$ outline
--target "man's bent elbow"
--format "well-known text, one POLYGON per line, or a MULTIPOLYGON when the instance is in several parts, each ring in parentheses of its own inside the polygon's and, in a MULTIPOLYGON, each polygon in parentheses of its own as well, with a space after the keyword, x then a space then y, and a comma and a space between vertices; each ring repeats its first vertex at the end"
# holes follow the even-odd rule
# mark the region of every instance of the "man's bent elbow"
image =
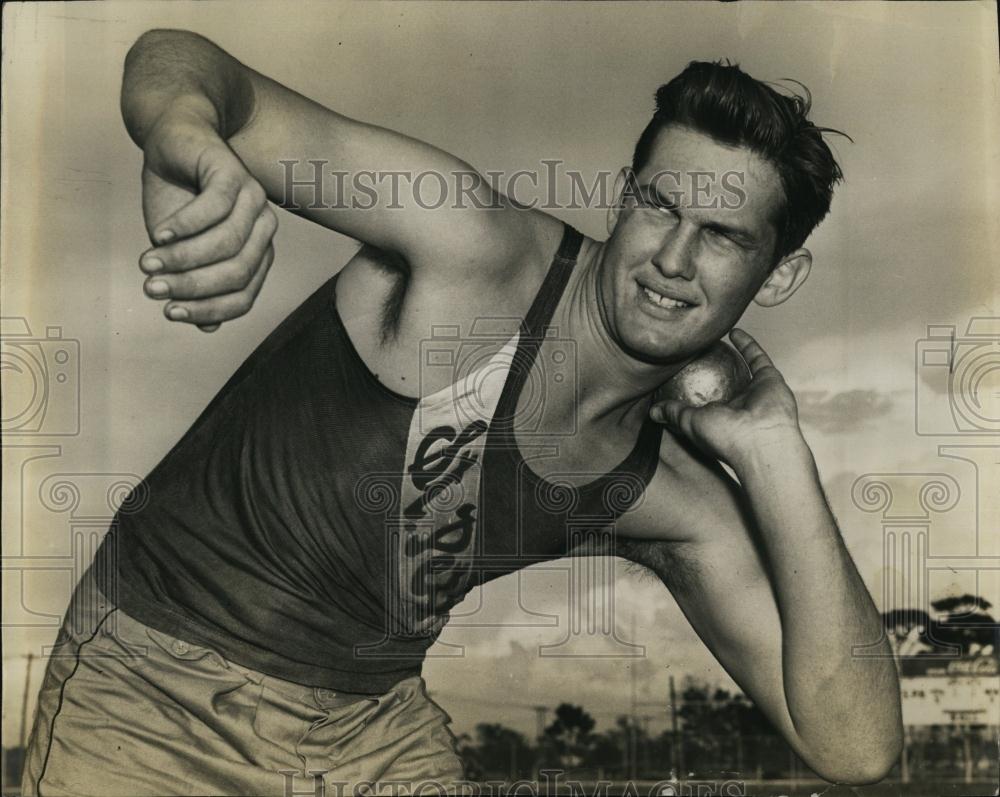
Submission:
POLYGON ((154 28, 143 32, 132 45, 126 55, 124 66, 126 75, 140 62, 150 58, 156 62, 153 67, 161 67, 165 61, 183 62, 189 60, 196 52, 216 46, 202 35, 184 29, 154 28))
POLYGON ((902 751, 903 739, 902 727, 889 739, 885 739, 863 751, 841 754, 834 760, 828 755, 824 761, 814 763, 806 761, 815 772, 826 780, 839 785, 854 786, 870 785, 881 781, 887 777, 899 759, 902 751))
POLYGON ((151 28, 141 34, 132 47, 146 47, 158 44, 173 43, 185 41, 204 40, 204 37, 189 30, 184 29, 162 28, 151 28))

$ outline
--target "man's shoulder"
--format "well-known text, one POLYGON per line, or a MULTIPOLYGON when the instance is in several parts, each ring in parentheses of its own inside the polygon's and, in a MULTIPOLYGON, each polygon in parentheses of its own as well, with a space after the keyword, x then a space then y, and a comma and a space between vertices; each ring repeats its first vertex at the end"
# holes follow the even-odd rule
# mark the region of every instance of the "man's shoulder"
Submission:
POLYGON ((566 226, 562 221, 537 209, 526 209, 518 212, 518 221, 513 230, 506 224, 507 229, 482 236, 474 249, 459 248, 443 240, 434 255, 439 261, 436 268, 425 266, 408 270, 405 278, 398 287, 400 304, 405 300, 413 308, 421 308, 423 315, 429 316, 457 308, 475 308, 477 313, 522 317, 531 305, 556 259, 566 226))
POLYGON ((565 226, 562 221, 540 210, 527 208, 514 211, 508 208, 502 211, 482 211, 491 223, 482 225, 473 245, 444 237, 427 249, 426 257, 433 261, 412 270, 416 281, 438 284, 480 284, 500 293, 517 291, 546 273, 558 250, 565 226))
POLYGON ((515 295, 531 290, 532 284, 543 279, 558 250, 564 229, 564 223, 550 215, 537 210, 527 209, 519 213, 517 225, 498 224, 497 229, 480 237, 474 248, 462 247, 444 238, 429 254, 435 261, 433 267, 413 268, 413 264, 403 255, 363 243, 361 248, 343 269, 339 281, 343 290, 350 291, 349 285, 364 285, 360 293, 398 293, 400 301, 406 296, 414 296, 428 291, 453 295, 466 291, 477 293, 488 291, 492 296, 515 295))

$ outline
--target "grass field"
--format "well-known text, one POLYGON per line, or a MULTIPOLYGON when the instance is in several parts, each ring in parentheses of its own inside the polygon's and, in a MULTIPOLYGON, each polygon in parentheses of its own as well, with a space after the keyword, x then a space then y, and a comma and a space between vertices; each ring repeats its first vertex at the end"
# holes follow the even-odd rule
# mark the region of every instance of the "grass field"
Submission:
MULTIPOLYGON (((748 781, 743 784, 743 791, 738 791, 734 782, 724 789, 720 782, 714 791, 707 781, 679 785, 674 794, 696 797, 708 797, 715 794, 744 795, 748 797, 812 797, 817 794, 823 797, 985 797, 998 795, 998 782, 976 782, 971 784, 938 782, 930 783, 913 783, 885 782, 871 786, 859 787, 834 786, 824 781, 785 781, 748 781)), ((653 781, 636 781, 633 790, 628 790, 628 783, 620 782, 609 785, 606 792, 596 792, 611 797, 616 795, 633 794, 639 797, 651 797, 662 794, 669 795, 669 791, 654 788, 657 784, 653 781)), ((582 795, 595 795, 595 783, 583 783, 582 795)), ((558 793, 568 795, 573 793, 567 788, 558 793)))
MULTIPOLYGON (((695 797, 710 797, 714 795, 742 795, 752 797, 998 797, 998 782, 952 783, 941 782, 929 783, 884 783, 862 787, 833 786, 823 781, 801 781, 746 781, 740 791, 735 781, 725 788, 722 782, 715 784, 715 789, 706 781, 678 785, 673 794, 695 797)), ((535 794, 550 794, 554 797, 617 797, 622 794, 637 797, 651 797, 672 794, 655 781, 636 781, 632 783, 607 781, 599 788, 597 783, 585 781, 564 786, 557 792, 547 792, 523 783, 517 788, 509 791, 494 780, 492 787, 483 786, 481 794, 486 795, 528 797, 535 794)), ((0 794, 4 797, 19 797, 20 791, 15 788, 4 788, 0 794)), ((329 797, 335 797, 332 790, 329 797)))

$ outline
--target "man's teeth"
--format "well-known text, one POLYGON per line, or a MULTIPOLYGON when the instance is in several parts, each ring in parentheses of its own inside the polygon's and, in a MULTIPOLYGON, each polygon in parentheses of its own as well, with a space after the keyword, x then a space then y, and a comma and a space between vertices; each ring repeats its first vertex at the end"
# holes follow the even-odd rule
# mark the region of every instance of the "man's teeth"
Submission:
POLYGON ((644 291, 651 301, 662 307, 685 308, 692 306, 685 302, 669 298, 658 293, 648 288, 644 287, 644 291))

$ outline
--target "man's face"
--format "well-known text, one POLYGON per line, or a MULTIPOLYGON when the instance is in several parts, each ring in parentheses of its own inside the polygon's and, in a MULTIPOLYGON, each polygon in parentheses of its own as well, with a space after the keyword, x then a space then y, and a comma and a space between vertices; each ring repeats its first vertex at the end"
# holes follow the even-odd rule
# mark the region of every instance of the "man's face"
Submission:
POLYGON ((774 222, 784 198, 778 175, 773 166, 747 149, 727 146, 688 128, 670 125, 659 132, 648 161, 626 189, 623 209, 610 217, 614 227, 606 244, 600 281, 603 316, 616 342, 636 358, 653 362, 676 362, 691 357, 727 333, 734 326, 771 271, 777 232, 774 222))

